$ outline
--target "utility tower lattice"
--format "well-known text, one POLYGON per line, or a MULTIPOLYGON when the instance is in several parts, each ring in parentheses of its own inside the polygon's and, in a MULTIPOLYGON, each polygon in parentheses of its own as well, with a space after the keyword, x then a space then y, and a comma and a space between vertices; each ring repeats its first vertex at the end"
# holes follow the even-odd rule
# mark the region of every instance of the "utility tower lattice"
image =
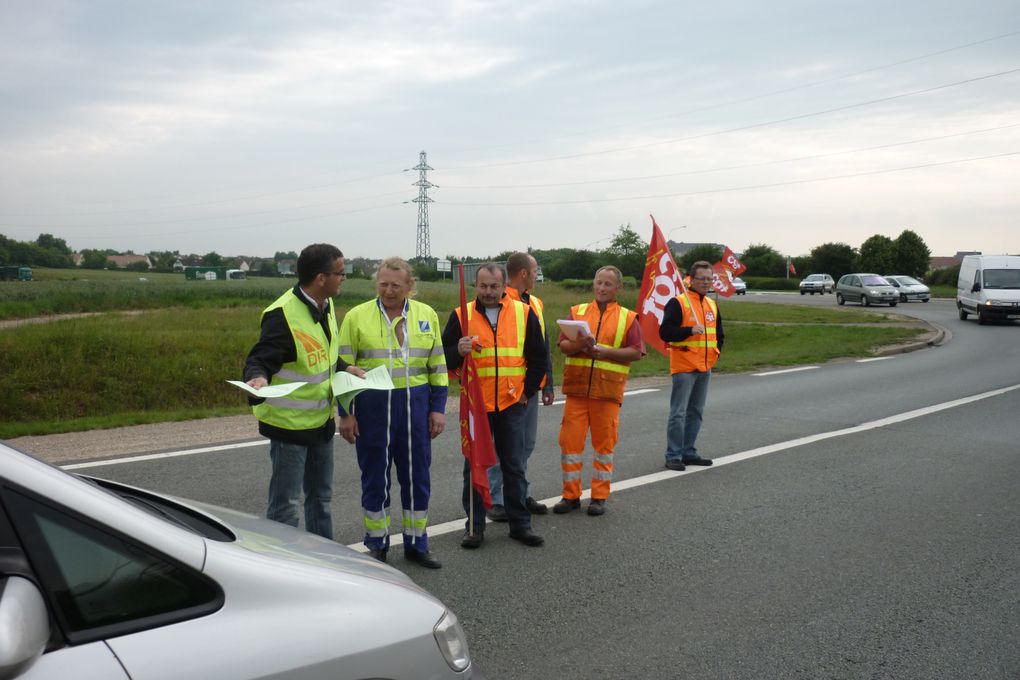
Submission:
POLYGON ((419 196, 411 201, 418 204, 418 214, 416 248, 415 259, 421 261, 430 259, 431 255, 428 213, 428 204, 434 201, 428 195, 428 189, 439 187, 427 180, 427 172, 434 169, 427 164, 425 151, 421 151, 419 155, 419 164, 411 169, 419 171, 419 180, 412 185, 419 187, 419 196))

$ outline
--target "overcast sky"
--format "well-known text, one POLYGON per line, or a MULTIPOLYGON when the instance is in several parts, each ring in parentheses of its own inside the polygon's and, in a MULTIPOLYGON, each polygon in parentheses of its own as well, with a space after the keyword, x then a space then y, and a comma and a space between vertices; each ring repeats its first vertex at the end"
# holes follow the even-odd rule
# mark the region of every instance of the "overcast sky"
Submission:
POLYGON ((0 234, 23 241, 51 232, 75 248, 265 255, 322 241, 334 243, 349 256, 415 256, 418 209, 414 167, 423 149, 433 170, 429 214, 432 255, 486 255, 509 249, 605 246, 621 224, 630 224, 648 241, 651 214, 675 241, 725 243, 738 252, 753 243, 767 243, 787 255, 802 255, 823 242, 840 241, 856 247, 876 232, 894 238, 907 227, 921 234, 936 256, 963 250, 1020 253, 1020 4, 1015 0, 853 0, 717 0, 713 2, 544 0, 395 2, 205 0, 194 2, 3 0, 0 14, 0 234))

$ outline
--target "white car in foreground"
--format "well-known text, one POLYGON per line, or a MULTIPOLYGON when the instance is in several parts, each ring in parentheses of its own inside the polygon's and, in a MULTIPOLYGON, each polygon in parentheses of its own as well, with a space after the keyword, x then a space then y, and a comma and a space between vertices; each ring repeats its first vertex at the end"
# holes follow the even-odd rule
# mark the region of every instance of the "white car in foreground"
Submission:
POLYGON ((172 680, 206 678, 241 680, 260 678, 287 680, 386 678, 412 680, 481 678, 469 657, 465 635, 453 613, 399 571, 326 539, 243 513, 179 500, 120 484, 73 476, 0 443, 0 679, 51 680, 172 680))
POLYGON ((921 282, 912 277, 904 275, 887 275, 882 277, 891 284, 899 293, 901 302, 918 301, 926 303, 930 301, 930 289, 921 282))

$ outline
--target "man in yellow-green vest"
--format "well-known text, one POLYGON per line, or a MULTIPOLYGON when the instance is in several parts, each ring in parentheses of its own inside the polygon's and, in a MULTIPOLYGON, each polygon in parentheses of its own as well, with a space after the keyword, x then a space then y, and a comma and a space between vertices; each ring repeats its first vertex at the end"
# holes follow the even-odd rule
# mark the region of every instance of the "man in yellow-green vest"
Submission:
POLYGON ((448 376, 438 317, 432 307, 412 299, 416 282, 411 267, 404 259, 393 257, 383 261, 375 275, 377 298, 351 308, 340 327, 340 358, 368 371, 385 366, 396 388, 391 391, 365 390, 355 397, 350 415, 341 411, 341 434, 349 443, 355 443, 362 481, 362 508, 365 531, 364 543, 373 557, 384 562, 390 545, 390 470, 395 467, 401 494, 404 558, 427 568, 441 568, 440 562, 429 549, 427 527, 430 490, 431 441, 444 430, 448 376))
POLYGON ((713 267, 706 261, 697 261, 690 268, 691 286, 687 293, 675 297, 666 304, 659 332, 660 337, 669 347, 672 387, 667 428, 667 442, 664 465, 671 470, 684 470, 687 465, 707 466, 712 464, 712 459, 700 457, 695 445, 702 423, 711 370, 720 356, 724 340, 722 320, 716 302, 707 296, 712 289, 713 267))
POLYGON ((267 515, 269 519, 294 526, 298 525, 298 507, 303 489, 305 530, 329 538, 333 537, 331 504, 333 473, 333 442, 336 426, 333 408, 332 377, 337 370, 346 370, 360 376, 365 372, 338 359, 338 330, 331 299, 337 294, 346 275, 344 257, 340 250, 330 244, 313 244, 303 249, 297 261, 298 283, 263 310, 260 338, 247 357, 244 372, 245 383, 254 388, 298 382, 306 383, 285 396, 251 400, 261 434, 269 439, 272 475, 270 480, 267 515))

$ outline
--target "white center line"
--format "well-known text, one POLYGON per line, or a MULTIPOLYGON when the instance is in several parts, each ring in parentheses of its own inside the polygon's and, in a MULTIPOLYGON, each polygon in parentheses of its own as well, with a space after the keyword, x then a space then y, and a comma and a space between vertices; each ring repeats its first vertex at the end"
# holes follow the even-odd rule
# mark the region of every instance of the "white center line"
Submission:
POLYGON ((784 374, 816 369, 819 367, 817 366, 804 366, 795 368, 752 374, 753 375, 758 377, 769 376, 784 374))
POLYGON ((862 359, 856 360, 856 363, 866 363, 880 361, 890 359, 894 357, 888 356, 883 357, 878 357, 862 359))

